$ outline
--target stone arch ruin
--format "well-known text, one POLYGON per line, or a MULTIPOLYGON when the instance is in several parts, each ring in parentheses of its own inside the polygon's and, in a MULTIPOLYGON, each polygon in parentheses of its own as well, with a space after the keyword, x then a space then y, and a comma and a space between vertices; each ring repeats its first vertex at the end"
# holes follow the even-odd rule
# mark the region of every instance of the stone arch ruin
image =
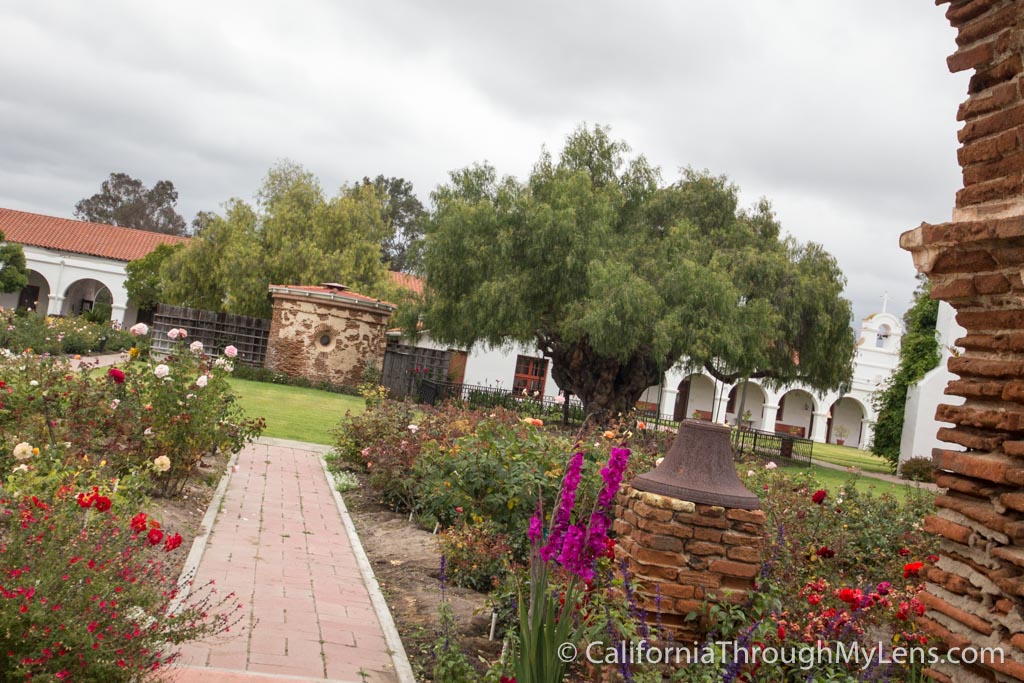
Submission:
POLYGON ((901 235, 901 246, 913 254, 915 266, 930 277, 933 297, 950 302, 967 334, 956 342, 965 352, 949 361, 949 370, 960 377, 947 385, 946 394, 965 398, 963 406, 939 405, 936 418, 955 426, 938 430, 941 440, 961 446, 967 451, 934 450, 938 484, 949 491, 937 497, 938 513, 926 519, 925 528, 943 539, 940 561, 926 573, 927 585, 920 598, 929 607, 919 624, 951 648, 1000 648, 1006 659, 989 658, 981 665, 938 663, 926 672, 936 681, 1024 681, 1024 350, 1024 86, 1022 56, 1024 45, 1024 1, 1012 0, 937 0, 937 4, 947 4, 946 17, 958 32, 956 52, 946 60, 952 73, 974 68, 966 100, 960 107, 959 156, 964 186, 957 194, 951 223, 924 225, 901 235))

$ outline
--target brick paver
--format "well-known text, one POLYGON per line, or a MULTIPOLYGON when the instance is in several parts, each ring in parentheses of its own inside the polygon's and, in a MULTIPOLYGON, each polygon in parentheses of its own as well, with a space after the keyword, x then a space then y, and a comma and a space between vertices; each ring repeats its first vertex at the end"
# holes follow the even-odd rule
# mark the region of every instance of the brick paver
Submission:
POLYGON ((248 446, 238 456, 238 471, 232 475, 197 572, 196 586, 215 579, 219 592, 233 591, 244 606, 244 620, 232 632, 208 641, 183 646, 181 659, 170 677, 176 682, 284 680, 397 681, 394 664, 331 491, 316 452, 261 443, 248 446))

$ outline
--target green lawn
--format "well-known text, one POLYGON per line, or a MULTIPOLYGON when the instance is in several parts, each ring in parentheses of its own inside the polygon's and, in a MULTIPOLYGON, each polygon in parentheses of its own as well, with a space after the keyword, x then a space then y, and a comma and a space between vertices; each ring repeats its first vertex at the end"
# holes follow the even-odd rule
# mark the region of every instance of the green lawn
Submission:
MULTIPOLYGON (((864 476, 860 476, 855 485, 856 489, 865 492, 872 489, 875 494, 888 493, 900 500, 905 500, 909 491, 917 486, 913 483, 897 484, 864 476)), ((814 477, 823 488, 834 491, 842 487, 851 476, 849 473, 820 466, 812 466, 812 472, 814 477)), ((805 467, 794 465, 784 465, 780 467, 796 472, 807 471, 805 467)))
POLYGON ((833 444, 824 444, 815 442, 813 446, 813 460, 819 460, 846 467, 854 466, 865 471, 889 474, 893 474, 886 460, 874 455, 869 451, 860 450, 855 448, 833 444))
POLYGON ((304 388, 230 378, 229 382, 237 395, 239 404, 250 418, 263 417, 268 425, 263 436, 275 437, 329 445, 334 441, 329 431, 335 428, 342 416, 350 410, 354 413, 361 413, 365 407, 363 398, 304 388))

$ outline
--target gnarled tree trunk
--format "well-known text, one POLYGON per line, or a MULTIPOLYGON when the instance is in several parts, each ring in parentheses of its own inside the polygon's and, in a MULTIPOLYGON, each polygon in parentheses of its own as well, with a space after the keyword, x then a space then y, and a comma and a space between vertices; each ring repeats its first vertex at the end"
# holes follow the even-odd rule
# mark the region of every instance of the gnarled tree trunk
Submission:
POLYGON ((600 356, 592 349, 586 340, 572 344, 548 340, 540 345, 546 356, 552 359, 552 377, 562 389, 571 392, 579 397, 589 418, 597 424, 605 424, 620 414, 626 414, 633 410, 637 402, 647 388, 662 381, 662 371, 650 353, 636 352, 624 361, 615 358, 600 356))

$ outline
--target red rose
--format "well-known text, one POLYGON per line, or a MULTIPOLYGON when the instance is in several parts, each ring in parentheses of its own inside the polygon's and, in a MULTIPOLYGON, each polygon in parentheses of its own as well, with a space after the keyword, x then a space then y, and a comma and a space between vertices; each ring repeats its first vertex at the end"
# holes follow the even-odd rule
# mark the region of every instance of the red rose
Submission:
POLYGON ((780 640, 784 640, 786 636, 786 630, 783 625, 779 625, 777 629, 777 635, 780 640))
POLYGON ((112 505, 111 501, 108 497, 102 496, 95 496, 95 507, 98 512, 104 512, 109 510, 112 505))
POLYGON ((809 604, 813 606, 819 604, 821 600, 821 596, 816 594, 810 594, 807 599, 809 604))
POLYGON ((917 576, 919 572, 923 567, 925 563, 918 561, 909 563, 904 566, 904 578, 908 578, 912 576, 917 576))
POLYGON ((164 533, 160 529, 154 528, 148 532, 147 539, 149 544, 154 546, 160 544, 164 537, 164 533))
POLYGON ((167 537, 164 547, 165 552, 169 552, 175 549, 181 545, 183 540, 180 533, 176 533, 167 537))
POLYGON ((909 549, 905 547, 901 547, 897 552, 899 556, 904 557, 908 556, 912 553, 909 549))
POLYGON ((125 376, 124 372, 117 368, 111 367, 108 371, 108 376, 113 380, 115 384, 123 384, 125 381, 125 376))
POLYGON ((819 489, 812 495, 811 499, 814 503, 819 505, 823 504, 824 500, 826 499, 827 493, 824 489, 819 489))
POLYGON ((144 532, 147 528, 147 515, 140 512, 131 519, 130 526, 136 532, 144 532))
POLYGON ((827 546, 822 546, 816 551, 816 555, 825 559, 829 559, 835 557, 835 551, 831 549, 827 546))
POLYGON ((77 496, 77 501, 79 506, 83 508, 88 508, 92 506, 95 496, 94 494, 89 494, 79 493, 77 496))
POLYGON ((939 557, 937 555, 931 554, 933 555, 927 555, 926 560, 931 563, 936 563, 939 561, 939 557))
POLYGON ((856 607, 860 605, 861 599, 863 597, 863 593, 859 589, 843 588, 838 592, 838 598, 852 607, 856 607))

